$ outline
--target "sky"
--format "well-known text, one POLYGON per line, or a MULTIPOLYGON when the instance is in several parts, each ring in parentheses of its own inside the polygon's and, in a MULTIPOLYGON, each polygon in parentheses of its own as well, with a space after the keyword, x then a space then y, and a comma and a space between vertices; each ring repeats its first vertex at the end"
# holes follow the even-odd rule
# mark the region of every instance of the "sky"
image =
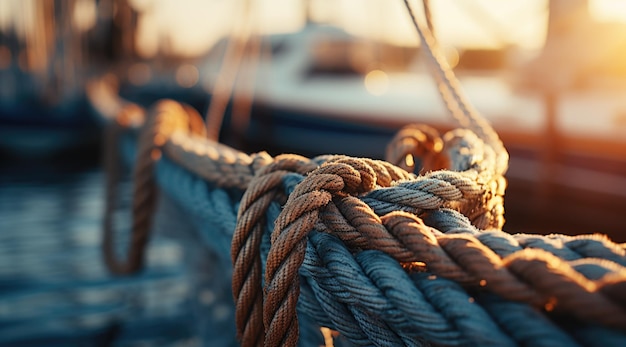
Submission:
MULTIPOLYGON (((547 0, 431 0, 433 16, 438 37, 445 45, 467 47, 498 47, 504 44, 515 44, 524 49, 535 50, 541 48, 545 36, 547 12, 546 8, 547 0)), ((224 0, 130 0, 131 4, 143 12, 139 30, 139 47, 145 55, 149 56, 157 51, 159 42, 166 38, 177 53, 188 54, 198 54, 206 50, 219 39, 230 32, 232 28, 242 17, 242 1, 224 0)), ((402 0, 312 0, 314 18, 340 25, 354 34, 373 37, 404 45, 414 45, 418 42, 402 0)), ((297 30, 304 22, 303 2, 291 0, 252 0, 252 19, 258 30, 266 32, 284 32, 297 30)), ((590 0, 590 11, 599 21, 618 20, 626 22, 626 0, 590 0)), ((39 0, 0 0, 0 29, 13 21, 21 5, 26 7, 39 0)), ((93 15, 93 0, 77 0, 83 9, 75 18, 76 23, 90 23, 89 16, 93 15)), ((415 7, 421 10, 420 1, 414 1, 415 7)))
MULTIPOLYGON (((452 46, 493 48, 506 44, 515 44, 523 49, 538 50, 544 43, 547 19, 547 0, 437 0, 431 2, 433 17, 439 38, 444 44, 452 46)), ((203 51, 228 32, 241 14, 240 1, 216 0, 130 0, 139 8, 143 9, 147 15, 143 24, 141 46, 147 53, 155 51, 158 38, 150 33, 161 32, 163 36, 172 33, 175 38, 171 42, 175 49, 191 54, 203 51)), ((418 42, 402 0, 314 0, 313 13, 316 19, 338 24, 355 34, 379 38, 398 44, 414 45, 418 42)), ((304 22, 304 12, 302 2, 290 0, 254 0, 252 5, 253 19, 263 32, 281 32, 297 30, 304 22)), ((590 10, 593 16, 601 21, 614 20, 626 21, 626 0, 590 0, 590 10)), ((414 1, 418 10, 420 1, 414 1)))
MULTIPOLYGON (((433 16, 441 40, 451 45, 480 46, 496 47, 501 45, 504 36, 525 48, 540 48, 545 32, 545 0, 472 0, 476 6, 466 6, 455 0, 433 0, 433 16), (484 24, 485 18, 476 19, 466 13, 468 7, 490 19, 488 28, 484 24)), ((186 0, 187 7, 181 7, 179 0, 132 0, 139 8, 143 8, 146 14, 142 28, 143 48, 148 51, 154 51, 157 39, 154 35, 148 39, 146 33, 161 32, 165 35, 175 33, 174 47, 191 52, 209 46, 228 31, 241 11, 234 1, 220 0, 216 1, 186 0)), ((355 34, 373 37, 404 45, 416 45, 418 41, 402 0, 315 0, 313 8, 313 15, 315 19, 340 25, 355 34)), ((255 2, 253 19, 264 32, 296 31, 304 22, 304 10, 301 2, 290 0, 261 0, 255 2)))

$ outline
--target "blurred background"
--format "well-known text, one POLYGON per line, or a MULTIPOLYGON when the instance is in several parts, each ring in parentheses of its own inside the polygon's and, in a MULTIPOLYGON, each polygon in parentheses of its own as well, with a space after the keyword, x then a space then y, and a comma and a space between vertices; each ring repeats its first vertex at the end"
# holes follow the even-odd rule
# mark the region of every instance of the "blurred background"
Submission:
MULTIPOLYGON (((418 39, 402 1, 374 0, 249 0, 1 0, 0 5, 0 345, 23 346, 199 346, 203 340, 198 313, 225 316, 214 293, 194 292, 198 282, 210 280, 197 268, 183 266, 190 255, 183 242, 157 235, 151 240, 147 268, 135 277, 116 278, 107 273, 100 256, 102 214, 104 210, 103 131, 120 109, 131 102, 145 108, 163 97, 185 102, 218 123, 220 141, 245 151, 293 152, 309 156, 331 153, 383 158, 386 143, 402 125, 422 122, 444 132, 457 126, 447 114, 421 56, 418 39)), ((506 231, 513 233, 603 233, 620 242, 626 241, 623 213, 626 209, 626 3, 619 0, 439 0, 430 2, 435 36, 473 104, 495 126, 511 156, 505 205, 506 231)), ((118 229, 128 230, 131 183, 128 174, 121 183, 122 199, 116 217, 118 229)), ((421 16, 421 3, 415 0, 414 7, 421 16)))

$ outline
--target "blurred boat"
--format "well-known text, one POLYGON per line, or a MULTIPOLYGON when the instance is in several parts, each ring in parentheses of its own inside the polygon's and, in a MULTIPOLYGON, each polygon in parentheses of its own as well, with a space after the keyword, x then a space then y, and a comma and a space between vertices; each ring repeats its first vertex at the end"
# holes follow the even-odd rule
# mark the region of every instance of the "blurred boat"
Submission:
POLYGON ((72 17, 74 2, 36 2, 34 7, 24 3, 15 3, 14 13, 18 18, 10 25, 4 25, 0 34, 0 78, 4 82, 0 86, 0 149, 11 156, 28 156, 45 157, 71 150, 84 149, 85 145, 91 148, 97 143, 97 129, 93 120, 89 116, 89 106, 82 86, 87 73, 84 56, 84 39, 79 32, 72 29, 72 17))
MULTIPOLYGON (((370 40, 356 37, 337 27, 309 22, 299 32, 258 37, 262 47, 259 54, 250 58, 240 67, 221 131, 220 141, 248 151, 294 152, 306 155, 333 153, 379 158, 383 158, 386 145, 397 130, 405 125, 417 122, 430 125, 443 132, 458 126, 440 103, 436 86, 415 57, 418 51, 384 46, 370 40), (394 50, 393 59, 385 59, 381 53, 394 50)), ((567 233, 594 230, 603 232, 618 240, 625 237, 615 227, 620 225, 622 211, 626 206, 626 100, 622 97, 626 88, 566 88, 557 94, 519 82, 529 74, 528 69, 517 70, 502 68, 507 53, 481 51, 462 54, 457 73, 472 103, 492 123, 511 155, 508 175, 507 212, 508 220, 519 223, 511 230, 567 233), (491 61, 499 68, 485 70, 485 61, 491 61)), ((221 69, 215 62, 221 60, 229 45, 224 39, 206 57, 206 63, 198 68, 201 79, 196 84, 212 91, 221 69)), ((119 98, 120 92, 105 85, 100 92, 119 98)), ((163 83, 146 83, 156 90, 165 88, 163 83)), ((177 100, 177 92, 168 96, 177 100)))
MULTIPOLYGON (((232 130, 240 135, 248 147, 300 153, 311 155, 330 153, 382 158, 388 141, 401 126, 417 122, 427 124, 444 131, 457 126, 447 114, 444 105, 439 103, 438 90, 425 71, 395 72, 386 70, 383 63, 362 67, 355 58, 359 56, 358 50, 345 53, 327 47, 342 47, 346 52, 359 40, 336 27, 309 23, 299 32, 260 38, 271 51, 271 58, 262 55, 256 68, 248 70, 242 66, 240 74, 256 74, 253 88, 241 82, 234 90, 253 89, 253 103, 249 118, 232 113, 232 124, 246 127, 232 130)), ((512 156, 507 177, 510 183, 508 205, 509 215, 533 221, 531 228, 562 233, 563 224, 551 223, 550 219, 569 220, 568 227, 588 230, 593 227, 616 238, 614 227, 619 224, 621 212, 626 206, 626 101, 623 97, 626 89, 567 89, 556 97, 539 89, 518 88, 520 77, 509 70, 458 71, 459 78, 473 104, 493 125, 512 156)), ((217 45, 213 54, 218 56, 225 45, 217 45)), ((233 100, 233 113, 237 106, 237 96, 233 100)))

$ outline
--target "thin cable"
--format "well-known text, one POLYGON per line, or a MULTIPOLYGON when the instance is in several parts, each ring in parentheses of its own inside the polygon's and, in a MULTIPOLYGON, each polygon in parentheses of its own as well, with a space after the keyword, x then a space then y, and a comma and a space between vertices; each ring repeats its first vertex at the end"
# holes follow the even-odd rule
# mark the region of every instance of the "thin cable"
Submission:
POLYGON ((436 37, 434 29, 434 25, 432 17, 432 13, 431 9, 430 2, 429 0, 424 0, 422 1, 423 5, 423 8, 426 20, 427 26, 434 38, 435 37, 436 37))
POLYGON ((207 134, 210 140, 218 141, 221 127, 223 122, 225 112, 234 87, 238 72, 246 50, 246 44, 251 33, 251 29, 250 0, 243 0, 243 8, 242 22, 234 26, 223 60, 222 66, 212 92, 212 96, 206 117, 207 134))

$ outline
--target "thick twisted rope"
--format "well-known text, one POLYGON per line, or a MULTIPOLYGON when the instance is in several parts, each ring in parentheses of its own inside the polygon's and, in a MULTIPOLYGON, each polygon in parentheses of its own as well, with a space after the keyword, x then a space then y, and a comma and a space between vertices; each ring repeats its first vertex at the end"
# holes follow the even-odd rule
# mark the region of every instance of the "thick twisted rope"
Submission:
MULTIPOLYGON (((320 319, 364 345, 369 341, 382 345, 420 345, 423 339, 446 344, 443 335, 460 344, 479 341, 477 335, 488 336, 482 344, 505 345, 511 343, 510 338, 483 322, 475 326, 458 318, 456 324, 462 334, 451 333, 450 323, 438 318, 447 328, 429 330, 433 320, 420 318, 424 311, 404 302, 404 298, 419 297, 414 291, 394 291, 398 281, 406 281, 405 271, 427 271, 463 284, 473 292, 490 291, 500 297, 572 315, 578 318, 625 330, 625 313, 623 249, 610 243, 600 251, 589 246, 594 242, 552 239, 570 244, 572 261, 532 248, 541 243, 532 238, 509 239, 495 232, 481 236, 471 224, 481 227, 501 227, 503 181, 499 177, 506 169, 505 153, 498 148, 499 139, 488 136, 489 126, 472 119, 472 113, 465 108, 470 122, 488 146, 481 146, 479 141, 463 142, 468 136, 451 134, 442 152, 450 159, 451 168, 462 172, 441 171, 417 178, 388 164, 343 157, 331 159, 319 168, 304 158, 281 158, 252 180, 252 175, 273 161, 266 153, 251 157, 207 141, 189 140, 185 133, 153 131, 146 142, 161 143, 167 155, 188 169, 220 186, 241 189, 251 185, 242 202, 231 250, 234 266, 233 293, 237 301, 238 334, 245 345, 292 346, 298 342, 299 329, 296 308, 300 292, 299 273, 313 279, 306 282, 325 312, 320 314, 310 302, 307 307, 320 319), (261 245, 266 224, 272 222, 265 214, 270 206, 285 199, 285 178, 294 174, 311 174, 290 193, 284 209, 277 218, 266 263, 264 292, 260 291, 262 280, 261 245), (316 250, 319 260, 305 258, 306 236, 315 228, 338 235, 350 249, 325 253, 332 243, 328 238, 316 250), (350 259, 356 259, 366 276, 350 271, 350 259), (441 229, 451 229, 447 235, 425 225, 418 214, 441 229), (611 260, 597 261, 584 255, 605 255, 608 248, 611 260), (321 265, 334 273, 315 270, 321 265), (378 250, 389 253, 393 260, 378 250)), ((154 200, 152 170, 155 161, 137 166, 135 181, 143 184, 149 194, 135 197, 135 201, 148 208, 154 200)), ((136 259, 132 249, 145 247, 150 220, 134 210, 133 245, 129 259, 136 259)), ((442 83, 460 108, 466 104, 449 80, 442 83)), ((158 146, 140 145, 140 155, 159 157, 158 146)), ((424 295, 433 295, 437 292, 425 282, 415 281, 418 287, 429 288, 424 295)), ((551 241, 541 245, 554 248, 553 252, 562 252, 551 241)), ((507 327, 505 318, 498 323, 507 327)), ((450 312, 444 318, 455 316, 450 312)), ((597 244, 603 240, 592 239, 597 244)))
MULTIPOLYGON (((277 157, 273 163, 262 169, 242 198, 238 220, 232 244, 232 257, 234 266, 233 283, 233 294, 236 299, 237 305, 236 311, 238 331, 238 335, 244 346, 256 344, 263 344, 264 331, 262 322, 261 261, 259 253, 259 248, 262 232, 262 219, 270 203, 278 198, 279 194, 284 190, 282 186, 285 175, 295 172, 305 174, 317 168, 318 164, 305 158, 293 155, 277 157), (250 293, 255 293, 253 297, 249 299, 250 293)), ((376 183, 386 186, 397 180, 408 179, 411 175, 386 163, 373 160, 365 160, 370 164, 369 169, 377 173, 379 178, 376 183)), ((337 156, 328 160, 332 162, 340 162, 347 159, 342 156, 337 156)))
MULTIPOLYGON (((505 301, 495 296, 480 293, 475 297, 471 297, 455 283, 427 273, 417 273, 407 276, 396 261, 380 251, 365 251, 354 256, 341 242, 331 235, 315 232, 310 235, 307 253, 301 274, 313 276, 304 286, 315 285, 315 293, 320 297, 319 304, 331 313, 332 320, 337 322, 356 320, 350 313, 346 318, 334 302, 365 308, 368 317, 381 317, 407 340, 414 342, 405 345, 419 344, 418 336, 424 336, 427 341, 447 345, 488 345, 499 346, 512 345, 512 337, 517 345, 548 346, 574 346, 578 345, 570 336, 550 321, 540 312, 527 305, 505 301)), ((625 337, 617 338, 614 332, 603 328, 602 335, 594 333, 594 326, 578 327, 585 345, 604 345, 609 341, 619 341, 623 344, 625 337), (590 343, 586 341, 588 335, 595 335, 597 340, 590 343)), ((351 324, 349 333, 356 335, 350 341, 361 338, 365 341, 363 345, 377 344, 378 339, 361 335, 351 324)), ((326 322, 327 326, 332 326, 332 322, 326 322)), ((345 327, 338 325, 341 332, 345 327)))
MULTIPOLYGON (((387 160, 393 162, 405 162, 404 158, 419 156, 422 160, 421 172, 427 172, 410 183, 391 187, 385 192, 378 192, 367 198, 376 211, 380 215, 396 210, 410 211, 415 214, 421 214, 420 206, 414 204, 422 204, 421 208, 432 209, 436 206, 423 206, 426 200, 441 207, 453 207, 469 217, 474 225, 482 229, 493 228, 501 229, 504 223, 504 215, 503 200, 506 181, 502 175, 494 173, 495 161, 495 152, 471 131, 458 129, 448 132, 440 139, 435 130, 427 127, 407 126, 400 131, 387 148, 387 160), (434 169, 449 169, 454 172, 442 171, 430 172, 434 169), (422 186, 426 184, 431 185, 432 192, 422 186), (470 195, 462 194, 461 191, 472 190, 470 195), (421 180, 421 186, 416 187, 414 183, 421 180), (451 198, 454 202, 445 202, 451 198), (421 192, 415 192, 416 188, 421 192)), ((403 167, 415 172, 415 166, 405 163, 403 167)))
POLYGON ((262 346, 264 342, 264 334, 262 320, 261 264, 260 249, 264 213, 272 201, 278 198, 278 194, 282 192, 282 179, 285 174, 293 172, 305 173, 314 169, 317 165, 305 158, 293 155, 280 157, 259 172, 260 178, 247 190, 242 199, 237 224, 232 242, 231 251, 234 267, 232 283, 233 292, 236 302, 237 335, 242 341, 242 346, 262 346))
POLYGON ((173 134, 163 145, 163 149, 167 156, 180 165, 210 182, 214 182, 218 186, 226 188, 234 188, 245 190, 257 170, 270 164, 274 159, 265 152, 249 155, 236 150, 206 138, 190 137, 181 131, 173 134))
POLYGON ((305 237, 315 224, 319 213, 319 208, 324 206, 330 202, 332 198, 331 192, 341 192, 357 194, 371 190, 379 183, 375 171, 364 163, 357 160, 345 158, 328 165, 324 165, 310 174, 306 180, 313 180, 309 185, 299 184, 289 198, 286 206, 295 206, 287 215, 284 210, 277 219, 275 230, 272 234, 272 247, 269 252, 267 260, 265 280, 267 297, 263 305, 263 320, 266 330, 265 346, 296 346, 298 334, 298 326, 295 317, 297 299, 299 295, 299 284, 297 274, 298 269, 304 259, 305 237), (278 246, 284 243, 293 244, 293 248, 289 249, 278 246), (344 179, 339 178, 334 174, 339 171, 344 179), (313 189, 318 186, 324 189, 313 189), (296 216, 301 218, 294 220, 296 216))
POLYGON ((117 145, 122 127, 143 123, 143 112, 135 107, 123 109, 116 121, 111 124, 107 133, 108 151, 105 156, 105 163, 108 172, 106 185, 107 193, 104 221, 104 228, 103 251, 106 265, 115 274, 129 274, 137 271, 142 267, 146 244, 148 240, 152 217, 156 202, 156 188, 154 180, 154 165, 161 155, 160 148, 173 132, 180 130, 190 133, 203 134, 204 128, 202 120, 195 110, 189 107, 185 107, 175 102, 166 100, 160 102, 149 112, 139 138, 137 161, 133 174, 134 187, 133 192, 133 199, 131 237, 126 258, 122 260, 116 258, 113 219, 119 174, 118 159, 119 152, 117 145))
POLYGON ((583 258, 594 258, 607 260, 626 267, 626 252, 624 244, 619 245, 609 240, 606 235, 596 234, 572 236, 553 234, 547 236, 526 234, 517 234, 513 235, 497 230, 477 230, 465 216, 456 211, 448 209, 434 210, 425 215, 424 221, 435 230, 448 234, 468 234, 477 239, 495 252, 501 257, 506 257, 519 250, 526 248, 540 249, 549 252, 566 261, 573 261, 583 258))
POLYGON ((333 321, 338 321, 339 331, 343 330, 342 322, 346 317, 357 322, 351 325, 359 327, 364 332, 355 336, 365 335, 369 345, 388 346, 423 345, 424 340, 449 345, 462 345, 480 341, 482 345, 504 346, 513 344, 511 339, 506 336, 479 306, 472 303, 464 290, 454 283, 426 274, 414 282, 399 264, 384 253, 376 251, 365 251, 353 256, 340 240, 325 233, 313 233, 310 238, 302 274, 311 278, 308 282, 316 286, 316 295, 328 295, 330 304, 323 306, 332 313, 333 321), (439 292, 446 297, 446 304, 442 305, 443 301, 435 299, 423 287, 439 286, 439 292), (481 325, 477 326, 472 321, 481 321, 481 325), (349 314, 337 311, 338 307, 349 314), (369 322, 374 319, 373 327, 369 322))
MULTIPOLYGON (((406 226, 390 228, 407 241, 415 242, 412 257, 402 258, 409 249, 405 249, 397 255, 402 259, 411 262, 424 262, 428 270, 444 277, 448 276, 465 284, 488 289, 505 298, 552 310, 556 305, 561 310, 572 314, 581 319, 594 321, 622 329, 626 328, 626 312, 623 306, 624 294, 617 294, 618 290, 626 281, 626 272, 620 267, 607 278, 589 280, 573 269, 569 264, 547 252, 536 250, 520 250, 503 259, 469 235, 441 235, 436 238, 438 248, 430 249, 433 258, 425 257, 429 249, 423 246, 419 248, 419 224, 413 215, 405 214, 400 217, 408 219, 403 223, 393 224, 406 226)), ((292 193, 276 222, 276 227, 272 235, 272 247, 268 255, 266 275, 266 299, 264 305, 264 322, 267 330, 266 346, 295 345, 297 338, 297 327, 295 313, 295 305, 299 291, 297 272, 304 259, 305 236, 318 224, 321 212, 333 201, 341 198, 359 206, 350 210, 363 212, 351 216, 353 223, 367 230, 375 229, 374 213, 365 214, 365 205, 355 202, 351 195, 359 195, 374 187, 376 177, 360 163, 353 166, 346 160, 341 163, 324 165, 310 174, 292 193)), ((379 233, 369 234, 365 239, 380 241, 382 250, 390 251, 389 237, 385 241, 379 233)), ((345 241, 349 242, 356 238, 349 236, 345 241)), ((337 203, 339 210, 342 203, 337 203)))
MULTIPOLYGON (((451 291, 442 292, 442 288, 448 288, 456 283, 444 280, 440 275, 436 277, 426 273, 416 273, 410 278, 423 275, 422 281, 414 282, 423 295, 415 296, 413 291, 402 292, 398 297, 411 299, 407 307, 414 307, 415 315, 424 312, 419 300, 425 300, 435 307, 434 315, 444 313, 443 319, 452 322, 456 319, 465 320, 466 330, 458 330, 459 323, 445 323, 435 330, 434 320, 415 317, 406 313, 401 316, 386 313, 394 320, 383 320, 388 327, 394 325, 400 327, 397 334, 403 334, 403 341, 419 341, 418 335, 431 342, 453 345, 458 344, 464 345, 469 344, 485 345, 489 335, 500 334, 497 329, 487 329, 491 334, 485 334, 481 328, 496 323, 507 328, 505 333, 513 338, 517 343, 544 346, 569 346, 576 345, 568 334, 582 341, 593 339, 594 343, 584 343, 588 345, 605 345, 612 333, 605 329, 597 332, 594 340, 594 326, 586 326, 570 329, 565 333, 555 326, 540 312, 525 304, 505 301, 493 296, 481 301, 482 295, 474 296, 475 301, 460 287, 451 291), (462 311, 469 308, 481 310, 481 306, 489 310, 489 316, 462 311), (461 342, 454 343, 454 336, 461 342), (506 307, 512 310, 499 310, 506 307), (584 331, 583 337, 578 336, 584 331)), ((306 260, 311 256, 311 245, 308 245, 304 264, 299 273, 306 277, 306 283, 302 283, 304 292, 297 307, 319 324, 337 329, 353 343, 360 345, 371 345, 376 337, 374 326, 370 325, 369 334, 364 331, 368 329, 368 317, 373 316, 385 317, 386 307, 396 307, 385 294, 378 299, 388 303, 382 306, 370 306, 366 311, 347 308, 351 304, 359 304, 373 295, 365 295, 363 289, 355 292, 352 301, 347 302, 343 299, 348 290, 342 289, 333 290, 319 281, 320 275, 313 279, 307 274, 324 272, 327 266, 317 261, 312 263, 306 260), (341 302, 345 310, 336 308, 341 302), (321 264, 316 268, 312 268, 313 264, 321 264)), ((193 216, 201 219, 200 227, 209 221, 222 221, 210 228, 202 227, 206 234, 205 242, 221 255, 226 250, 222 245, 232 237, 232 230, 228 231, 235 222, 235 216, 232 212, 224 213, 218 211, 231 211, 237 205, 237 200, 229 199, 228 194, 220 189, 210 188, 213 184, 204 181, 168 160, 159 167, 160 178, 159 185, 193 216), (214 234, 221 229, 224 233, 214 234)), ((593 254, 603 258, 612 253, 614 259, 625 258, 620 254, 619 246, 595 237, 591 240, 581 237, 576 246, 559 255, 568 257, 574 260, 593 254), (589 254, 575 252, 577 248, 586 249, 589 254)), ((343 274, 347 280, 357 278, 346 271, 346 264, 355 261, 350 252, 345 246, 340 246, 349 257, 338 258, 337 266, 331 268, 335 273, 326 277, 336 278, 343 274)), ((454 213, 463 219, 464 224, 450 225, 458 233, 464 232, 478 235, 494 233, 504 236, 508 234, 499 231, 479 232, 473 228, 468 220, 457 212, 442 210, 444 217, 454 213)), ((517 239, 519 235, 508 235, 508 239, 498 242, 497 238, 491 237, 496 252, 510 252, 509 245, 517 239)), ((326 251, 334 257, 337 251, 326 243, 320 243, 316 252, 326 251)), ((399 266, 398 261, 387 256, 389 264, 368 263, 386 269, 392 266, 399 266)), ((268 225, 277 217, 279 209, 274 201, 272 213, 266 217, 268 225)), ((287 194, 297 182, 290 179, 299 175, 290 174, 288 183, 284 183, 287 194)), ((394 277, 393 287, 402 287, 401 283, 409 280, 405 277, 394 277)), ((559 251, 560 247, 547 245, 547 251, 559 251)), ((370 281, 361 284, 361 288, 366 284, 376 286, 377 281, 370 281)), ((623 341, 624 337, 616 337, 617 341, 623 341)), ((261 247, 262 252, 267 252, 267 247, 261 247)), ((333 244, 342 245, 337 239, 333 244)), ((271 230, 271 226, 267 226, 265 232, 271 230)), ((431 212, 431 217, 440 211, 431 212)), ((312 237, 310 241, 317 245, 312 237)))

